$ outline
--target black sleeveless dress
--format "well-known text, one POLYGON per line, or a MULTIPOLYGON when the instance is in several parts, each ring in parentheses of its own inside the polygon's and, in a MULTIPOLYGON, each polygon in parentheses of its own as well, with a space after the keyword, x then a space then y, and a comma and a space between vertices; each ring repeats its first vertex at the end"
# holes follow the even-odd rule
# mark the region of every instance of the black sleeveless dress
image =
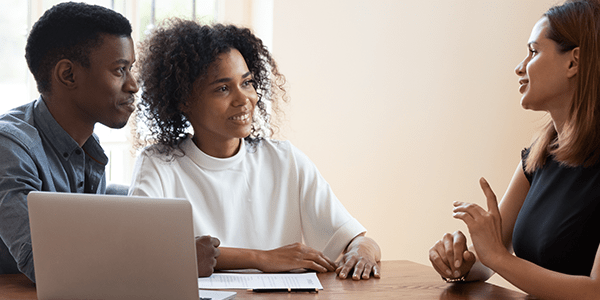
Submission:
MULTIPOLYGON (((517 218, 513 233, 513 245, 516 256, 532 262, 544 268, 567 274, 589 276, 600 244, 600 163, 588 168, 578 167, 567 167, 549 157, 544 167, 526 175, 531 185, 530 189, 517 218)), ((528 148, 522 152, 523 162, 528 154, 528 148)))

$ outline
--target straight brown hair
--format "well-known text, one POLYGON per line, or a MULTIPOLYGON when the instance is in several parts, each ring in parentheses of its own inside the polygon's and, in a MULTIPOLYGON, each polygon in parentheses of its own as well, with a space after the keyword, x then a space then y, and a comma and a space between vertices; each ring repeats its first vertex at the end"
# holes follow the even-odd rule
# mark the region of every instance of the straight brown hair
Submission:
POLYGON ((553 155, 556 160, 567 166, 581 166, 588 167, 597 163, 600 157, 600 26, 600 2, 596 0, 570 0, 561 5, 550 8, 544 15, 549 21, 550 25, 546 36, 557 43, 559 51, 564 53, 578 47, 580 52, 577 77, 577 84, 568 116, 559 140, 557 132, 551 119, 538 134, 532 145, 525 163, 525 171, 530 173, 543 166, 548 156, 553 155))

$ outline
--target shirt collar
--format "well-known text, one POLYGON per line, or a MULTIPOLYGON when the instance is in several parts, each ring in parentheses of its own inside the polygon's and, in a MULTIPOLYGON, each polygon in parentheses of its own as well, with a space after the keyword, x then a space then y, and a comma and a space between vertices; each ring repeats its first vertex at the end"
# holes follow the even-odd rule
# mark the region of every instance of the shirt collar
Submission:
POLYGON ((62 128, 54 118, 48 109, 41 95, 34 104, 34 118, 40 131, 52 142, 52 146, 67 160, 72 156, 75 151, 83 149, 86 153, 86 154, 99 163, 105 165, 108 163, 108 159, 99 143, 97 136, 94 134, 86 141, 83 147, 79 147, 78 143, 62 128))

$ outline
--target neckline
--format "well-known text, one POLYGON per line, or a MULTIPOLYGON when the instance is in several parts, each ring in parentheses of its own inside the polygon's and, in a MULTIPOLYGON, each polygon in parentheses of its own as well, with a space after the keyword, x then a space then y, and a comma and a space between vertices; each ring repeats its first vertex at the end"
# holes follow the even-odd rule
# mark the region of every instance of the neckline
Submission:
POLYGON ((230 168, 238 164, 243 160, 246 153, 246 148, 245 141, 241 139, 239 150, 234 156, 226 158, 217 158, 209 155, 205 153, 197 147, 190 137, 188 137, 183 141, 182 148, 184 151, 186 156, 188 157, 195 163, 202 168, 213 170, 222 170, 230 168))

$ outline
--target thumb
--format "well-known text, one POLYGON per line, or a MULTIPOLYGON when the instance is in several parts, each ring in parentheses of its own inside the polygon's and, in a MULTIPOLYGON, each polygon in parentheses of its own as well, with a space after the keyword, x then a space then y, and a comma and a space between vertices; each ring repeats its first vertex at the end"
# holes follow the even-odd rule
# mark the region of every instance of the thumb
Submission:
POLYGON ((476 257, 474 253, 468 250, 467 250, 463 252, 463 260, 468 263, 471 264, 475 263, 476 259, 476 257))

